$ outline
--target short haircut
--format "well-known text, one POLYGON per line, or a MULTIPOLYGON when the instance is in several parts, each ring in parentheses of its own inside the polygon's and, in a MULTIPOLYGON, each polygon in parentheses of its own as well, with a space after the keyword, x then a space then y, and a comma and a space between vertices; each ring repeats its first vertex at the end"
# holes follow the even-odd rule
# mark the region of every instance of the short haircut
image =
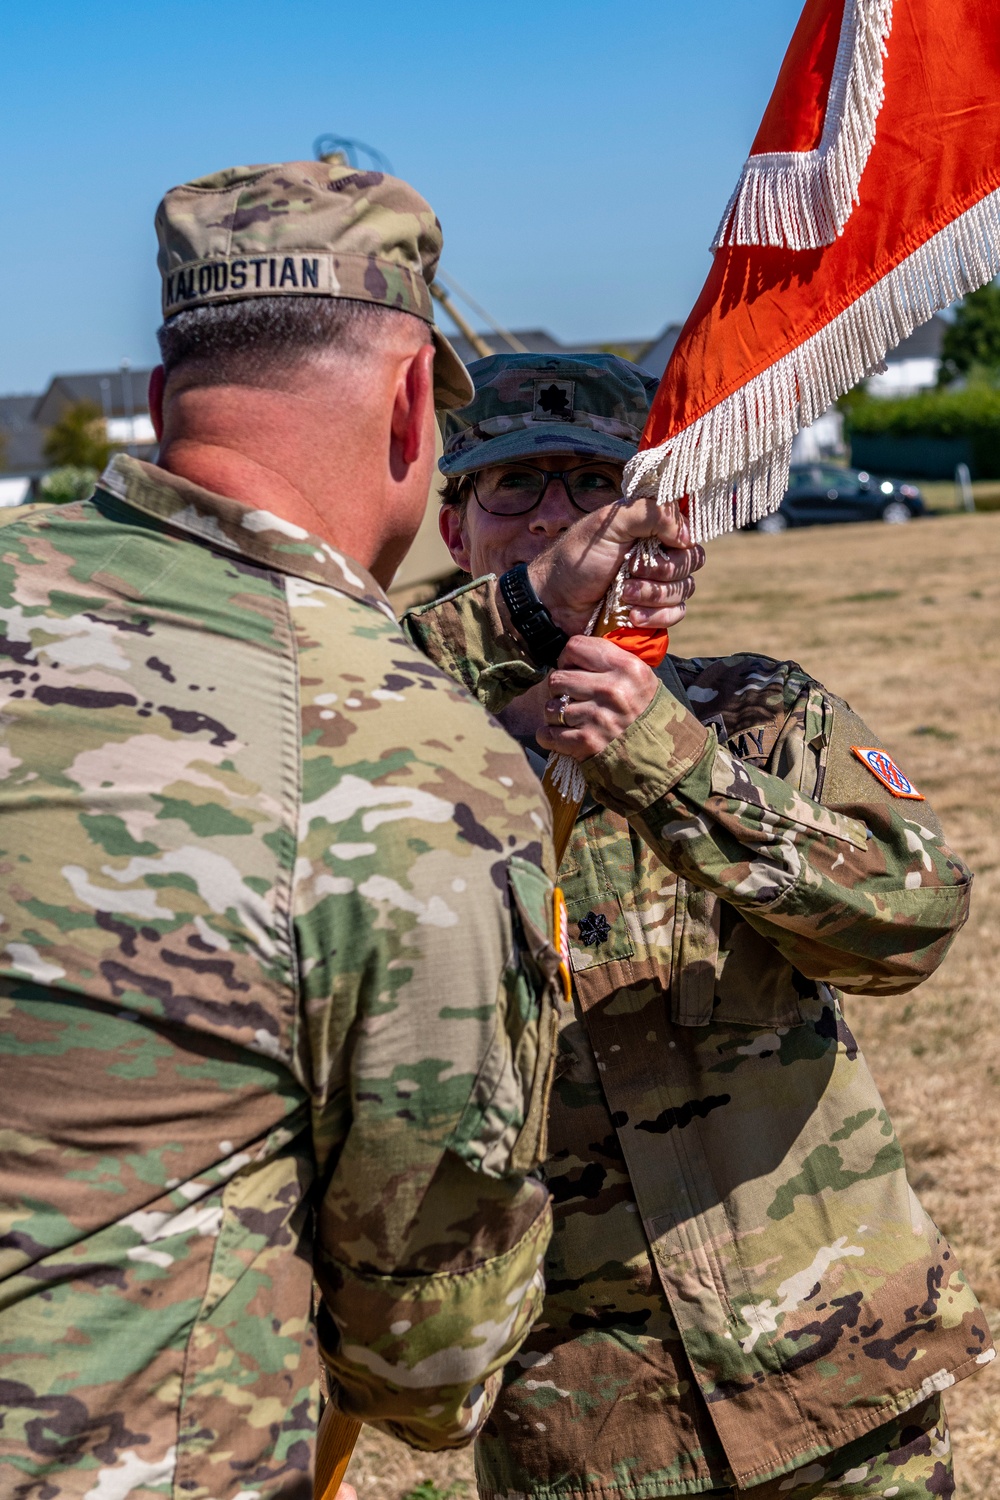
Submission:
POLYGON ((458 475, 447 476, 442 487, 440 498, 442 505, 451 504, 466 504, 472 492, 472 478, 470 473, 458 475))
POLYGON ((177 313, 157 330, 162 360, 167 378, 182 368, 199 384, 270 385, 277 368, 288 369, 314 353, 335 352, 360 360, 406 323, 430 341, 430 328, 412 314, 359 300, 332 297, 288 296, 245 299, 200 307, 177 313))

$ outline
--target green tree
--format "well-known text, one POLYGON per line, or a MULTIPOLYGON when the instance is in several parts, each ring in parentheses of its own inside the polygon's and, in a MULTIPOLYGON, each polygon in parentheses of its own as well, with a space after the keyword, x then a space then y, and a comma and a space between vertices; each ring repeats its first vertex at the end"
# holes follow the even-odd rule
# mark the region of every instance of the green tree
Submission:
POLYGON ((107 438, 105 423, 97 406, 87 401, 81 401, 68 407, 49 430, 43 448, 44 456, 54 465, 102 471, 111 456, 112 448, 107 438))
POLYGON ((96 469, 88 467, 62 466, 52 470, 41 479, 39 487, 42 500, 56 504, 65 504, 88 498, 94 491, 99 475, 96 469))
POLYGON ((0 473, 7 468, 7 457, 8 447, 6 434, 0 430, 0 473))
MULTIPOLYGON (((971 451, 970 462, 974 479, 1000 478, 1000 389, 983 380, 970 380, 964 389, 930 389, 905 397, 885 398, 857 395, 845 408, 845 427, 850 441, 860 436, 909 440, 965 441, 971 451)), ((892 471, 897 465, 886 458, 885 463, 892 471)), ((915 462, 924 462, 924 457, 916 456, 915 462)))
POLYGON ((986 377, 992 384, 1000 379, 1000 286, 992 282, 971 294, 959 306, 954 320, 945 331, 942 346, 942 361, 938 382, 945 385, 959 376, 986 377))

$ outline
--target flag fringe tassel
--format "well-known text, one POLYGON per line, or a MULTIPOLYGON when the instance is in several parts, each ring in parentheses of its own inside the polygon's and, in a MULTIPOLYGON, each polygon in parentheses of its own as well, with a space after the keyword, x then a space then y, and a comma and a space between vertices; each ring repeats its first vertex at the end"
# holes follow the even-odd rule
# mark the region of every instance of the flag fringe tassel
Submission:
POLYGON ((638 452, 625 468, 625 496, 655 496, 661 505, 689 496, 692 538, 700 542, 743 526, 777 510, 787 488, 794 434, 817 419, 839 397, 881 367, 884 356, 937 311, 988 283, 1000 272, 1000 188, 944 227, 817 333, 661 445, 638 452))
POLYGON ((735 245, 815 249, 833 242, 841 234, 859 198, 859 183, 875 139, 877 118, 884 102, 883 64, 892 23, 892 0, 847 0, 819 148, 806 152, 761 153, 748 158, 713 241, 712 249, 735 245))

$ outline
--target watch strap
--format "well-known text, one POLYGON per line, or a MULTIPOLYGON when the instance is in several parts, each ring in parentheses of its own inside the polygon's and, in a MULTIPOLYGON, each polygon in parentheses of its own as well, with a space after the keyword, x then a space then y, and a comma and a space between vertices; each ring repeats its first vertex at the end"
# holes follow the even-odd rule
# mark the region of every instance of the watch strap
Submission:
POLYGON ((499 587, 513 624, 534 662, 539 666, 553 667, 569 639, 568 635, 555 623, 546 607, 538 597, 531 583, 526 564, 520 563, 500 577, 499 587))

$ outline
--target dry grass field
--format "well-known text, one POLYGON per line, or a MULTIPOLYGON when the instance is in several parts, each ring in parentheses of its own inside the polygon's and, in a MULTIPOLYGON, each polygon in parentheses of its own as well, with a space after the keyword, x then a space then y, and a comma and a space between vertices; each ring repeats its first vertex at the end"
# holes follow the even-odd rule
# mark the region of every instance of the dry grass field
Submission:
MULTIPOLYGON (((950 840, 977 873, 972 916, 937 976, 903 1000, 850 998, 848 1011, 901 1136, 915 1189, 955 1247, 1000 1336, 1000 1010, 997 999, 1000 903, 1000 514, 962 514, 896 527, 873 525, 811 528, 774 537, 743 534, 714 542, 687 622, 675 634, 673 648, 683 656, 749 648, 799 661, 869 721, 940 815, 950 840)), ((960 1496, 965 1500, 992 1500, 1000 1491, 1000 1361, 949 1394, 960 1496)))
MULTIPOLYGON (((911 996, 895 1000, 851 998, 847 1011, 882 1089, 907 1153, 912 1184, 955 1247, 1000 1337, 1000 1030, 997 1005, 998 919, 1000 915, 1000 514, 957 514, 893 528, 876 524, 810 529, 772 537, 746 533, 714 542, 688 619, 671 642, 680 655, 720 654, 743 648, 795 659, 842 696, 869 721, 940 815, 950 840, 977 873, 972 917, 938 975, 911 996)), ((960 1500, 991 1500, 1000 1493, 1000 1365, 1000 1360, 949 1394, 960 1500)), ((470 1455, 420 1456, 366 1428, 348 1476, 363 1500, 398 1500, 424 1479, 443 1491, 456 1484, 475 1494, 470 1455)))

